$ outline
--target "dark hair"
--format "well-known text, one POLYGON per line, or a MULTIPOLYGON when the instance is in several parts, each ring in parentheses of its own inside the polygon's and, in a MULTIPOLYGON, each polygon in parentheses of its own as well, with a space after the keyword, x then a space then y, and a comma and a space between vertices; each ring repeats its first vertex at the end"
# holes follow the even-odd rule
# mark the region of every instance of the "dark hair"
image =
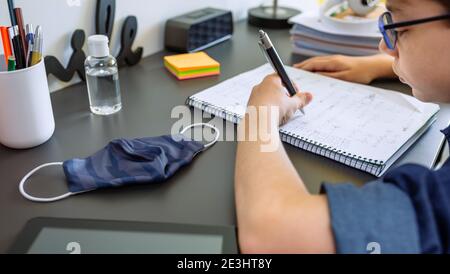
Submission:
POLYGON ((447 11, 450 12, 450 0, 435 0, 437 1, 443 5, 445 8, 446 6, 447 11))
MULTIPOLYGON (((434 0, 437 1, 445 7, 448 13, 450 13, 450 0, 434 0)), ((450 20, 447 20, 447 24, 446 24, 449 28, 450 26, 450 20)))

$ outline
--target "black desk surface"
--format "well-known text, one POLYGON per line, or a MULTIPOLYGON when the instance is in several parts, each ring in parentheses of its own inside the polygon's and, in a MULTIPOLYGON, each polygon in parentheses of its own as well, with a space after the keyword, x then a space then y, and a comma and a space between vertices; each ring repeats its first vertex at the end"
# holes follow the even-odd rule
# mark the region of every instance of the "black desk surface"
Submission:
MULTIPOLYGON (((168 182, 159 185, 141 186, 99 191, 72 197, 59 203, 39 204, 27 201, 19 194, 18 183, 25 174, 42 163, 63 161, 71 158, 88 156, 105 146, 111 140, 122 137, 129 138, 169 134, 175 120, 170 118, 173 106, 184 105, 187 97, 238 74, 261 65, 265 62, 256 42, 257 29, 241 22, 236 25, 236 32, 232 40, 211 48, 207 52, 222 64, 222 76, 180 82, 175 80, 164 68, 162 58, 169 52, 161 52, 144 59, 138 66, 121 69, 120 76, 124 109, 118 114, 108 117, 100 117, 90 114, 87 92, 85 84, 79 84, 51 94, 56 122, 56 131, 52 139, 44 145, 31 150, 17 151, 0 146, 0 252, 5 252, 28 220, 35 217, 53 217, 160 222, 195 224, 213 224, 236 225, 233 184, 236 142, 221 142, 197 158, 193 164, 180 172, 168 182)), ((363 183, 374 179, 374 177, 324 158, 287 146, 287 151, 311 192, 318 193, 322 181, 363 183)), ((398 163, 413 162, 433 166, 444 140, 439 130, 446 127, 450 118, 450 106, 443 106, 438 120, 430 130, 398 163)), ((28 191, 38 196, 52 196, 68 191, 61 168, 53 167, 37 173, 29 182, 28 191)), ((292 55, 288 31, 268 31, 287 65, 302 59, 292 55)), ((409 89, 396 81, 375 82, 376 86, 397 90, 408 93, 409 89)))

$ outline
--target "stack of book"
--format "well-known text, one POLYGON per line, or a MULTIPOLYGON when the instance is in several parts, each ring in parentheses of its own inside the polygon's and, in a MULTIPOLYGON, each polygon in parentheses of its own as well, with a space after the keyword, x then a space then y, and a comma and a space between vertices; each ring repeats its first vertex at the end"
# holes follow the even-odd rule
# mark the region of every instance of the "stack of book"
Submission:
POLYGON ((379 53, 378 46, 382 37, 380 32, 373 28, 362 30, 346 29, 339 25, 334 26, 326 22, 319 15, 303 14, 293 18, 290 20, 293 25, 291 32, 291 37, 294 53, 309 56, 315 56, 335 54, 339 54, 359 56, 373 55, 379 53))

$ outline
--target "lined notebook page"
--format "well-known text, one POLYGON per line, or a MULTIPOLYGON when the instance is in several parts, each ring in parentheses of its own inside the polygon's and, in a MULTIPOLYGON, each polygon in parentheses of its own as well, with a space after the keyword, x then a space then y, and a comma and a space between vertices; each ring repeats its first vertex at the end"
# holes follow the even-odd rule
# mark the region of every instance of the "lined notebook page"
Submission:
MULTIPOLYGON (((410 96, 395 92, 338 80, 288 67, 287 71, 290 76, 303 91, 307 91, 313 94, 314 98, 313 102, 305 108, 306 115, 298 114, 286 125, 280 128, 284 131, 301 138, 311 140, 325 146, 332 147, 357 157, 371 159, 381 162, 386 162, 439 111, 439 107, 434 104, 423 103, 410 96)), ((226 81, 191 97, 192 100, 205 102, 232 113, 241 119, 245 115, 245 111, 253 86, 259 83, 267 75, 274 72, 269 64, 258 68, 226 81)))

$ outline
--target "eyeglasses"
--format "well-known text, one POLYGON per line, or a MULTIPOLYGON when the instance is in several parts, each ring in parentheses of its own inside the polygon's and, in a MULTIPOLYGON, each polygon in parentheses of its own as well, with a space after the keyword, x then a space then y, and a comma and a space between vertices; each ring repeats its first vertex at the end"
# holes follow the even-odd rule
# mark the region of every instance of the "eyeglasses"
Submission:
POLYGON ((386 12, 380 16, 379 21, 379 29, 383 36, 385 43, 390 50, 395 50, 398 38, 398 33, 396 29, 398 28, 415 25, 441 20, 448 19, 450 18, 450 14, 448 14, 432 17, 425 18, 416 20, 406 21, 395 23, 393 21, 391 12, 386 12))

